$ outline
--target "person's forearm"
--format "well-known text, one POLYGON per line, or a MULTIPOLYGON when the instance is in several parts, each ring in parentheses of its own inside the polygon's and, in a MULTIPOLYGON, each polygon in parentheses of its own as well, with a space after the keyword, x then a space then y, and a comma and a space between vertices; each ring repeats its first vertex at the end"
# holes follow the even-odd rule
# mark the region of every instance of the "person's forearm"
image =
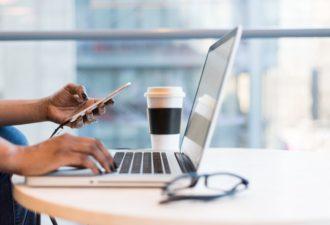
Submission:
POLYGON ((17 167, 15 157, 17 155, 18 151, 18 146, 14 145, 7 141, 1 138, 0 139, 0 172, 12 173, 16 173, 17 171, 17 167))
POLYGON ((0 100, 0 126, 24 124, 45 121, 47 117, 47 112, 46 99, 40 99, 36 100, 0 100))

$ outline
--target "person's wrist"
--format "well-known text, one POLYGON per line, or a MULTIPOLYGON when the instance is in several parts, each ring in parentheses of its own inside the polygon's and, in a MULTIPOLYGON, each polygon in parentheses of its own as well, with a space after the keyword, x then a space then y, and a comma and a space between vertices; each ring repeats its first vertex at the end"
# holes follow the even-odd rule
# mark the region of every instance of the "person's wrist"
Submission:
POLYGON ((49 97, 45 97, 47 98, 43 98, 39 100, 39 109, 41 116, 42 120, 45 121, 52 121, 49 114, 49 109, 48 111, 50 103, 49 97))
POLYGON ((25 157, 22 155, 24 155, 26 151, 26 147, 16 145, 12 145, 10 148, 10 155, 9 153, 6 161, 8 166, 8 170, 12 173, 21 175, 23 166, 22 164, 24 161, 25 160, 21 160, 25 157))
POLYGON ((39 145, 34 145, 32 146, 15 146, 15 154, 13 154, 11 159, 9 160, 11 163, 11 169, 12 173, 24 176, 32 174, 31 173, 31 167, 35 166, 33 162, 37 160, 32 160, 34 159, 33 152, 37 150, 39 145))

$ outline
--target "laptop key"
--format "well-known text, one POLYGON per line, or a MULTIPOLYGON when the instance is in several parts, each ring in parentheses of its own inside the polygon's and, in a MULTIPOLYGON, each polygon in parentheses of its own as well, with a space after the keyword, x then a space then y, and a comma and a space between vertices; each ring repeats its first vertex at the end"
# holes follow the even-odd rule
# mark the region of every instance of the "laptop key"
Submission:
POLYGON ((164 169, 166 174, 170 174, 171 172, 167 157, 167 156, 165 152, 163 152, 162 154, 161 152, 162 160, 164 165, 164 169))
POLYGON ((114 161, 118 168, 119 168, 121 164, 125 154, 125 152, 116 152, 113 159, 114 159, 114 161))
POLYGON ((141 152, 137 152, 135 153, 134 154, 133 162, 132 166, 132 170, 131 173, 138 174, 136 173, 140 173, 140 171, 142 163, 142 154, 141 152))
POLYGON ((154 173, 161 174, 159 173, 163 173, 162 163, 161 160, 161 156, 159 152, 154 152, 153 155, 153 161, 154 169, 154 173))
POLYGON ((127 152, 124 157, 121 168, 119 172, 120 173, 129 173, 130 168, 133 157, 133 153, 131 152, 127 152))
POLYGON ((151 162, 152 164, 151 157, 151 153, 149 152, 145 152, 143 155, 143 173, 151 173, 152 171, 152 167, 150 166, 152 166, 151 162))

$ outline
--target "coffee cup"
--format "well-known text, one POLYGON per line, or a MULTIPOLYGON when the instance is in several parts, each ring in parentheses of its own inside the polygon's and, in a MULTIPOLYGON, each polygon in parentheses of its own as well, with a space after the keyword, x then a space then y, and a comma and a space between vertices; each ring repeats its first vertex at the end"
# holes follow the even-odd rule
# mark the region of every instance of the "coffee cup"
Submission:
POLYGON ((153 150, 171 150, 176 151, 179 149, 180 139, 181 117, 182 113, 183 101, 185 94, 181 87, 149 87, 147 91, 144 95, 147 99, 147 113, 149 124, 149 130, 151 137, 151 145, 153 150))

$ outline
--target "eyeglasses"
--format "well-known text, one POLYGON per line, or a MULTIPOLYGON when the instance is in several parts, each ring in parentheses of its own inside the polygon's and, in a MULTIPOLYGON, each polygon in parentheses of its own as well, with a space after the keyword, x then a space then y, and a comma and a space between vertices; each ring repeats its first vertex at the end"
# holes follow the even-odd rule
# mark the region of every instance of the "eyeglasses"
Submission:
POLYGON ((160 202, 160 204, 168 203, 173 201, 188 200, 195 200, 208 201, 224 197, 233 195, 239 192, 248 188, 249 182, 248 180, 238 175, 232 173, 224 172, 217 172, 219 173, 205 174, 189 173, 178 177, 173 180, 166 185, 163 189, 163 193, 168 197, 160 202), (203 188, 198 188, 189 194, 189 191, 192 191, 192 188, 197 186, 199 184, 203 185, 203 188), (203 179, 205 180, 202 184, 198 182, 203 179))

